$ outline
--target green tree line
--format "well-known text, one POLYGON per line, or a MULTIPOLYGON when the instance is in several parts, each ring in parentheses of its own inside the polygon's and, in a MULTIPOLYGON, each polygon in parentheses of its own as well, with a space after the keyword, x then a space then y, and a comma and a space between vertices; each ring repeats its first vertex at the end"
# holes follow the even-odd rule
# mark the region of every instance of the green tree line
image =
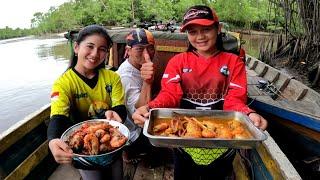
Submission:
POLYGON ((39 12, 35 13, 31 21, 31 29, 25 30, 0 29, 0 39, 8 38, 8 33, 13 37, 22 36, 29 34, 38 34, 62 32, 68 30, 82 27, 91 24, 99 24, 107 26, 129 26, 136 22, 156 20, 164 22, 174 19, 178 22, 180 22, 184 12, 190 6, 198 4, 208 5, 216 10, 221 21, 227 22, 235 26, 245 28, 250 28, 253 26, 263 29, 268 25, 268 21, 273 18, 274 14, 269 6, 269 0, 73 0, 63 4, 56 8, 51 7, 49 11, 45 13, 39 12))
POLYGON ((5 28, 0 29, 0 40, 3 39, 7 39, 11 38, 20 37, 26 36, 31 34, 31 31, 28 29, 21 29, 19 28, 13 29, 9 27, 5 27, 5 28))

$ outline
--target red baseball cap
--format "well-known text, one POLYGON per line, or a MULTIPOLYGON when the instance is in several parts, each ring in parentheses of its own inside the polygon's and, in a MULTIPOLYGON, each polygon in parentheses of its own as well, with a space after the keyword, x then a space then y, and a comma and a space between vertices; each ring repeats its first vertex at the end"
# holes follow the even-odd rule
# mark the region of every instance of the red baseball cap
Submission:
POLYGON ((183 21, 180 32, 184 32, 187 26, 191 24, 195 24, 199 25, 208 26, 212 25, 215 23, 219 23, 219 20, 217 15, 214 10, 207 6, 200 5, 194 6, 190 7, 184 15, 183 17, 183 21))

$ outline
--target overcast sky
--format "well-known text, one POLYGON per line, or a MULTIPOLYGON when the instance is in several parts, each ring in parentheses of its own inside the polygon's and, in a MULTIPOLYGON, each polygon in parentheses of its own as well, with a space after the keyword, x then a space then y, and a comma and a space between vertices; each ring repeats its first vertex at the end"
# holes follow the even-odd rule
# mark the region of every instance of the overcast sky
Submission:
POLYGON ((33 14, 37 12, 48 12, 51 6, 55 6, 56 7, 66 2, 71 1, 69 0, 0 0, 0 28, 4 28, 8 26, 15 29, 15 28, 19 27, 20 28, 30 28, 31 22, 32 17, 33 19, 33 14))

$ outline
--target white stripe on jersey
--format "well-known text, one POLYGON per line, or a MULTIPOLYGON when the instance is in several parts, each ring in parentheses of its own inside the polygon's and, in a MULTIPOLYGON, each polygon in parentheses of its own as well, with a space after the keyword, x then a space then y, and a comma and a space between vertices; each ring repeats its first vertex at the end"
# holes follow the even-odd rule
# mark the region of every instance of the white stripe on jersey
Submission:
POLYGON ((230 82, 230 86, 234 86, 239 88, 243 88, 243 87, 237 84, 230 82))

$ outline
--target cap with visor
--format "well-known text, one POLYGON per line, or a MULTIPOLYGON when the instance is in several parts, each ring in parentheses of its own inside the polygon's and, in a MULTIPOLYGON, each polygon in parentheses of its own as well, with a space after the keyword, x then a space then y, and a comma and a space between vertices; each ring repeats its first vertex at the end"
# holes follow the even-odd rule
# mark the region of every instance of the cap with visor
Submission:
POLYGON ((186 27, 192 24, 197 25, 209 26, 219 22, 219 21, 218 17, 215 11, 207 6, 197 5, 198 6, 193 6, 189 8, 185 14, 184 13, 182 25, 180 31, 183 32, 186 30, 186 27))

